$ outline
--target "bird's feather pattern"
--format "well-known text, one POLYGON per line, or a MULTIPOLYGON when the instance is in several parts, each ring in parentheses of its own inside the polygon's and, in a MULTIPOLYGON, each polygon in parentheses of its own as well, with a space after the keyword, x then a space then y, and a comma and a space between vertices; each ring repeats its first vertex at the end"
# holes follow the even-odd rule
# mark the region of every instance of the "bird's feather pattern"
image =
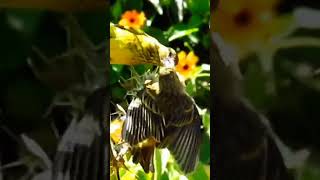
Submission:
POLYGON ((156 114, 148 108, 143 104, 140 98, 135 98, 130 104, 127 113, 126 120, 124 123, 124 127, 122 133, 122 135, 123 139, 131 145, 135 145, 142 141, 152 137, 157 141, 161 141, 161 140, 164 136, 164 126, 165 126, 164 122, 163 117, 157 114, 156 114))
MULTIPOLYGON (((157 83, 166 81, 168 88, 163 89, 156 93, 150 93, 148 85, 132 100, 128 108, 126 120, 124 124, 123 135, 123 139, 131 145, 135 145, 144 140, 150 138, 154 138, 158 143, 154 144, 158 148, 168 148, 181 168, 183 172, 188 173, 194 170, 197 163, 199 148, 201 140, 201 117, 193 100, 185 91, 178 78, 176 72, 172 71, 167 75, 160 75, 159 80, 151 83, 157 83)), ((140 157, 142 151, 145 150, 145 156, 149 153, 148 149, 143 148, 134 151, 134 160, 142 165, 145 171, 150 169, 152 161, 144 158, 140 157)))

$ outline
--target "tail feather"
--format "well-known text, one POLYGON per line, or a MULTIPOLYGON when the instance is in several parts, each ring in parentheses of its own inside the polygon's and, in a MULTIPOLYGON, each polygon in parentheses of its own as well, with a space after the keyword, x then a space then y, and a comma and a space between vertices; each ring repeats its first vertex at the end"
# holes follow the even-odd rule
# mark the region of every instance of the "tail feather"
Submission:
POLYGON ((148 146, 146 147, 138 148, 134 150, 133 155, 133 162, 136 163, 140 163, 140 164, 146 173, 153 172, 154 172, 154 165, 153 161, 154 153, 154 146, 148 146))

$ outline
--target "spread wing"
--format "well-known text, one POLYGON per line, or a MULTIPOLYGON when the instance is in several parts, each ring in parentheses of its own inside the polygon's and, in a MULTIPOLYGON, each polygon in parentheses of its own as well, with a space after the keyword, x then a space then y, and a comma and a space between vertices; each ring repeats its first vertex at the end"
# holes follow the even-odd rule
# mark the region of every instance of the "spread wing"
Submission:
MULTIPOLYGON (((173 155, 180 166, 182 171, 187 174, 195 169, 197 163, 201 140, 202 135, 201 132, 201 118, 199 114, 195 113, 192 119, 194 120, 190 124, 182 127, 168 127, 166 134, 168 134, 161 144, 160 143, 159 148, 167 147, 173 155)), ((198 111, 195 109, 196 113, 198 111)))
POLYGON ((107 147, 106 129, 104 126, 105 114, 109 113, 108 106, 109 100, 107 94, 108 91, 104 88, 100 88, 86 99, 86 111, 84 114, 74 117, 59 143, 52 169, 52 180, 84 180, 89 179, 93 180, 106 179, 108 174, 106 168, 108 160, 107 147))
POLYGON ((165 126, 163 116, 160 115, 151 110, 150 107, 155 107, 154 102, 150 100, 147 101, 148 104, 144 104, 140 98, 133 99, 128 108, 127 115, 122 133, 122 138, 127 142, 132 145, 134 145, 148 138, 153 137, 156 141, 160 142, 160 141, 164 136, 164 128, 165 126))
POLYGON ((58 148, 53 167, 53 180, 78 179, 80 180, 85 179, 89 179, 96 180, 106 176, 105 166, 107 161, 106 159, 105 144, 105 135, 99 122, 96 121, 92 115, 88 115, 83 117, 83 119, 79 123, 75 121, 72 122, 62 138, 58 148))
POLYGON ((194 105, 194 101, 188 96, 185 94, 173 94, 170 91, 168 95, 168 93, 161 93, 157 98, 157 102, 161 105, 161 109, 164 113, 166 126, 170 126, 181 127, 189 124, 193 122, 194 121, 194 117, 197 116, 197 110, 194 105))

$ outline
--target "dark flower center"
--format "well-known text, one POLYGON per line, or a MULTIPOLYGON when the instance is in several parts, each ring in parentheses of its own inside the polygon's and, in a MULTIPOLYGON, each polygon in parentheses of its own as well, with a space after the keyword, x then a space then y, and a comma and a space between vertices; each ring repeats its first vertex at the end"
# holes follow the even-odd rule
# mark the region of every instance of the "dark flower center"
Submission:
POLYGON ((189 69, 189 65, 184 65, 183 68, 184 70, 188 70, 189 69))
POLYGON ((234 16, 234 22, 239 26, 248 26, 252 21, 252 17, 253 19, 251 12, 247 9, 243 9, 234 16))
POLYGON ((134 18, 130 18, 129 20, 132 24, 133 22, 134 24, 135 20, 134 18))

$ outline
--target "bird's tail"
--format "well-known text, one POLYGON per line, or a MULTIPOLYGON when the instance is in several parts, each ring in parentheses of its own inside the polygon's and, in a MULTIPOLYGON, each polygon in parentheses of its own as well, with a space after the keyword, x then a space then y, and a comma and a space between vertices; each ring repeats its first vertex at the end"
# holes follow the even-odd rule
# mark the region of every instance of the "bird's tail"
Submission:
POLYGON ((137 164, 137 163, 141 163, 140 164, 146 173, 153 172, 154 172, 154 165, 153 160, 155 147, 153 146, 145 146, 140 148, 140 147, 133 149, 132 153, 133 157, 133 162, 137 164))

